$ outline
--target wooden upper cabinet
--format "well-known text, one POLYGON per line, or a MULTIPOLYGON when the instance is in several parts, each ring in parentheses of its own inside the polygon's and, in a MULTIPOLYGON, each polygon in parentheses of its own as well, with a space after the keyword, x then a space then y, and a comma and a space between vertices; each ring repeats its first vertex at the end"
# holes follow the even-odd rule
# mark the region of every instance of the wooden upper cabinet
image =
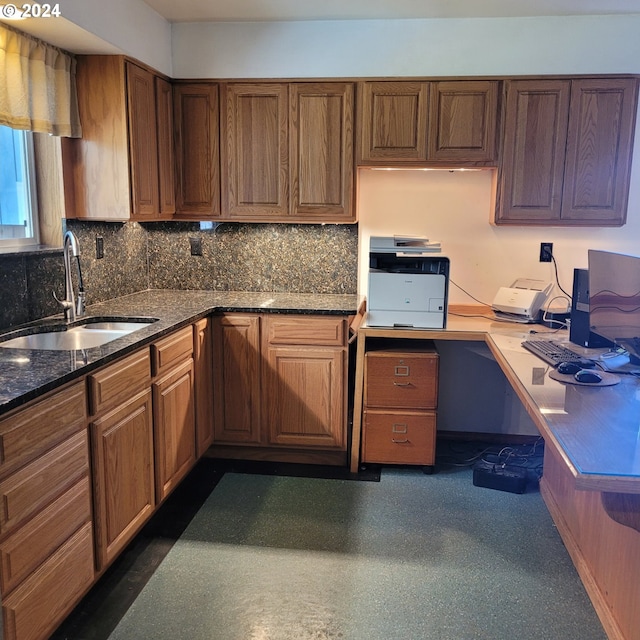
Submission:
POLYGON ((129 169, 129 149, 127 125, 126 84, 124 59, 119 56, 77 56, 76 78, 79 114, 82 126, 82 138, 71 139, 63 146, 65 182, 73 185, 74 194, 66 194, 67 215, 85 219, 110 220, 129 220, 131 213, 131 199, 129 169), (73 202, 74 212, 68 209, 73 202))
POLYGON ((365 82, 360 85, 358 114, 359 124, 358 164, 383 164, 393 162, 424 162, 427 158, 427 139, 429 83, 425 82, 393 81, 385 82, 365 82))
POLYGON ((176 214, 180 216, 200 218, 220 215, 220 197, 219 108, 218 85, 209 83, 195 83, 193 84, 178 84, 173 87, 176 161, 176 214))
POLYGON ((164 217, 169 217, 176 212, 176 190, 174 140, 173 93, 171 84, 162 78, 156 76, 155 83, 157 130, 159 190, 159 212, 164 217))
POLYGON ((388 81, 366 82, 360 84, 358 144, 358 165, 409 164, 495 164, 497 160, 497 138, 499 110, 499 81, 461 81, 443 82, 388 81))
POLYGON ((108 220, 149 220, 171 217, 173 211, 170 202, 174 188, 172 175, 166 173, 173 166, 172 117, 156 90, 168 82, 147 69, 119 56, 90 55, 77 57, 77 83, 78 103, 82 127, 82 138, 68 140, 63 147, 65 181, 74 191, 66 195, 67 215, 83 219, 108 220))
POLYGON ((517 80, 507 82, 506 95, 506 111, 503 152, 499 188, 499 202, 496 222, 537 220, 544 223, 560 219, 565 152, 569 110, 570 80, 517 80))
POLYGON ((132 212, 135 217, 140 219, 156 217, 159 212, 159 184, 156 105, 154 77, 149 71, 127 61, 126 66, 127 95, 128 99, 129 150, 131 161, 131 192, 132 212))
POLYGON ((507 82, 505 132, 497 198, 496 223, 579 226, 619 226, 625 223, 637 100, 637 78, 603 78, 555 80, 537 79, 507 82))
POLYGON ((457 162, 486 162, 491 163, 497 161, 497 137, 499 81, 452 81, 432 83, 430 94, 430 129, 428 139, 428 159, 432 161, 457 162))
POLYGON ((290 167, 291 215, 295 217, 317 218, 322 221, 333 219, 353 219, 353 189, 354 177, 353 152, 354 87, 352 83, 300 83, 290 85, 289 105, 290 117, 290 167))
POLYGON ((288 92, 286 84, 260 83, 222 85, 223 116, 221 124, 222 137, 224 148, 222 165, 223 213, 227 218, 258 219, 288 216, 288 92))
POLYGON ((634 128, 637 105, 638 81, 634 78, 612 79, 611 78, 573 80, 571 84, 571 115, 569 122, 562 207, 563 220, 620 225, 625 223, 629 187, 634 128))

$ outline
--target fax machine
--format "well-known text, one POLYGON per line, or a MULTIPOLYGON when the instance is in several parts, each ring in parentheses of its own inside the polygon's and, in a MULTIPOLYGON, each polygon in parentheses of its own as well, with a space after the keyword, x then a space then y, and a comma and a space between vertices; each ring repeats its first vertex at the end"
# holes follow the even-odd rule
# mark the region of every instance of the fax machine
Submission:
POLYGON ((446 324, 449 269, 449 259, 436 254, 440 251, 440 245, 423 238, 392 236, 394 237, 370 237, 368 305, 367 325, 375 327, 403 327, 427 329, 444 328, 446 324))

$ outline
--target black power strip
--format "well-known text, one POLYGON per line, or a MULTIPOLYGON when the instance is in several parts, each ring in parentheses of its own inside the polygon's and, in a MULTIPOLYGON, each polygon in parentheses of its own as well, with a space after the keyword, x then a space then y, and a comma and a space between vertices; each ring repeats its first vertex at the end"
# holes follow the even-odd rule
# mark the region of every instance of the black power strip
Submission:
POLYGON ((478 461, 473 468, 473 484, 476 486, 489 488, 519 494, 525 493, 527 480, 527 471, 521 468, 513 466, 490 463, 483 461, 478 461))

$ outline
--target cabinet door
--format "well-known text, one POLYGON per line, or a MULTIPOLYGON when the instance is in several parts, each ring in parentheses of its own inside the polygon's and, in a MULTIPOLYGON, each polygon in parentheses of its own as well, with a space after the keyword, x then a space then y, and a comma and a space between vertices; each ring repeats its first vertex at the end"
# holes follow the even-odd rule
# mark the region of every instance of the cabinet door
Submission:
POLYGON ((122 549, 152 513, 155 507, 154 482, 152 407, 151 391, 147 389, 91 424, 93 459, 95 526, 98 569, 104 568, 122 549))
POLYGON ((162 217, 170 217, 175 213, 176 209, 175 159, 173 137, 174 128, 173 107, 173 94, 171 84, 160 77, 155 77, 157 128, 158 162, 159 198, 159 212, 162 217))
POLYGON ((194 324, 194 354, 195 388, 196 426, 196 451, 197 457, 201 457, 213 441, 213 377, 212 354, 212 323, 210 319, 205 318, 194 324))
POLYGON ((122 56, 104 55, 83 55, 77 57, 76 78, 79 114, 82 124, 82 138, 70 139, 65 147, 65 179, 68 185, 73 185, 73 194, 68 197, 67 203, 74 207, 75 217, 84 219, 124 221, 130 219, 131 207, 129 148, 127 126, 126 77, 124 62, 122 56))
POLYGON ((345 443, 345 403, 344 380, 345 352, 343 348, 277 347, 267 347, 264 376, 265 384, 264 409, 269 444, 292 447, 343 448, 345 443))
POLYGON ((193 359, 189 358, 152 384, 154 400, 154 437, 156 468, 156 493, 159 503, 171 492, 192 467, 195 462, 195 421, 193 359))
POLYGON ((322 221, 330 219, 345 221, 353 218, 353 132, 354 92, 352 83, 302 83, 290 85, 290 162, 291 216, 307 219, 317 218, 322 221))
POLYGON ((159 211, 158 155, 157 136, 157 126, 154 75, 132 63, 126 62, 128 110, 129 140, 129 149, 131 168, 131 193, 132 217, 139 220, 156 217, 159 211))
POLYGON ((562 218, 569 221, 589 222, 602 225, 621 225, 625 223, 629 186, 634 126, 637 104, 637 78, 618 79, 602 78, 598 79, 576 79, 571 82, 571 111, 567 141, 567 152, 562 205, 562 218))
POLYGON ((506 116, 503 151, 500 172, 498 201, 496 223, 515 223, 546 224, 560 220, 565 151, 569 110, 570 80, 518 80, 507 82, 506 99, 506 116))
POLYGON ((497 159, 497 146, 496 142, 498 115, 498 91, 499 83, 495 81, 455 81, 432 83, 431 89, 430 122, 431 129, 428 138, 428 161, 494 163, 497 159))
POLYGON ((222 177, 225 216, 246 218, 283 217, 288 216, 288 93, 286 84, 223 84, 223 102, 225 114, 221 124, 223 144, 222 177))
POLYGON ((260 402, 261 392, 260 375, 260 325, 258 316, 240 315, 232 314, 214 318, 214 398, 215 416, 214 429, 215 435, 214 442, 247 444, 260 442, 260 402))
POLYGON ((191 214, 210 217, 219 215, 220 211, 219 136, 219 118, 218 87, 214 84, 174 84, 174 105, 176 166, 177 180, 176 213, 187 217, 191 214))
POLYGON ((429 86, 428 82, 417 82, 401 81, 399 82, 365 82, 360 87, 359 116, 358 164, 376 164, 412 162, 424 162, 427 158, 428 98, 429 86))

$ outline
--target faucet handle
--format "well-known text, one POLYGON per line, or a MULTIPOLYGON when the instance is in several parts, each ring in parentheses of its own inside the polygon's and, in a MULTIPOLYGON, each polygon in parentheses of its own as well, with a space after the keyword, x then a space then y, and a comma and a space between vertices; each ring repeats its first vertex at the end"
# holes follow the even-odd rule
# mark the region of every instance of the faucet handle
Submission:
POLYGON ((73 307, 73 303, 70 302, 66 300, 62 300, 58 298, 55 291, 53 291, 52 294, 54 298, 62 307, 65 310, 73 307))
POLYGON ((76 316, 83 316, 86 310, 85 299, 85 292, 80 290, 77 296, 76 309, 76 316))
POLYGON ((74 308, 73 303, 66 300, 59 299, 54 291, 52 293, 55 300, 62 306, 64 316, 66 321, 69 321, 73 319, 72 316, 74 308))

